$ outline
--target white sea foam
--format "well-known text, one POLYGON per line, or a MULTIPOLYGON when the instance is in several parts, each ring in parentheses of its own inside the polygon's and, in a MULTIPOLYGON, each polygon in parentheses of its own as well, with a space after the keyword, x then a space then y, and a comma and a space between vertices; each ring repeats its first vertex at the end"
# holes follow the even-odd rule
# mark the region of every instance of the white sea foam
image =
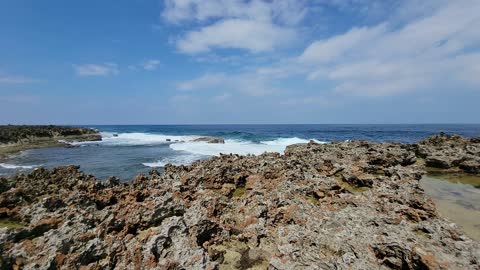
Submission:
MULTIPOLYGON (((274 140, 257 142, 227 139, 224 144, 219 144, 203 142, 194 142, 195 139, 202 137, 198 135, 187 135, 183 136, 145 133, 113 133, 103 132, 102 135, 102 141, 80 142, 72 143, 81 145, 96 144, 119 146, 124 146, 131 145, 135 146, 142 145, 152 145, 169 144, 170 149, 181 152, 178 155, 170 157, 166 157, 162 159, 151 162, 141 163, 145 166, 152 167, 163 167, 169 163, 176 165, 189 164, 199 159, 209 156, 219 155, 220 153, 227 154, 237 154, 244 155, 248 154, 259 155, 266 152, 274 152, 283 153, 286 147, 289 145, 300 143, 308 143, 310 140, 303 139, 295 137, 289 138, 279 138, 274 140)), ((325 143, 317 140, 313 140, 318 143, 325 143)))
POLYGON ((180 155, 171 157, 167 157, 157 161, 153 162, 145 163, 141 163, 145 166, 155 168, 159 167, 163 167, 167 164, 180 165, 185 165, 190 164, 197 160, 204 158, 205 156, 193 154, 189 154, 191 155, 180 155))
POLYGON ((0 167, 1 167, 5 169, 31 169, 35 168, 40 166, 38 165, 19 165, 3 163, 0 163, 0 167))
MULTIPOLYGON (((274 152, 283 153, 285 149, 288 145, 299 143, 308 143, 308 140, 297 138, 280 138, 272 141, 263 141, 260 143, 255 143, 246 141, 230 140, 226 140, 224 144, 214 144, 203 142, 192 142, 174 143, 169 146, 174 150, 183 151, 196 154, 209 156, 218 155, 221 153, 226 154, 239 154, 244 155, 248 154, 259 155, 265 152, 274 152)), ((314 140, 319 143, 324 143, 319 141, 314 140)))
MULTIPOLYGON (((286 146, 294 144, 305 143, 307 143, 311 140, 302 139, 297 137, 293 137, 291 138, 280 138, 270 141, 264 141, 260 142, 263 144, 270 145, 281 145, 286 146)), ((315 139, 310 139, 313 141, 317 143, 327 143, 325 142, 319 141, 315 139)))
MULTIPOLYGON (((203 142, 184 141, 170 144, 170 148, 176 151, 182 152, 182 154, 177 156, 169 157, 154 162, 144 163, 142 164, 149 167, 163 167, 167 164, 181 165, 190 164, 199 159, 209 156, 219 155, 220 153, 227 154, 239 154, 244 155, 249 154, 258 155, 267 152, 276 152, 283 153, 285 149, 288 145, 299 143, 308 143, 309 140, 302 139, 293 137, 295 138, 281 138, 270 141, 263 141, 259 143, 254 143, 249 141, 231 140, 225 140, 225 144, 218 144, 203 142)), ((318 143, 324 143, 319 141, 313 140, 318 143)))
POLYGON ((165 144, 175 142, 186 141, 190 141, 200 137, 201 136, 179 136, 158 134, 140 133, 112 133, 104 132, 106 133, 101 133, 102 137, 102 141, 76 142, 72 143, 77 145, 88 144, 92 144, 115 145, 148 145, 165 144))

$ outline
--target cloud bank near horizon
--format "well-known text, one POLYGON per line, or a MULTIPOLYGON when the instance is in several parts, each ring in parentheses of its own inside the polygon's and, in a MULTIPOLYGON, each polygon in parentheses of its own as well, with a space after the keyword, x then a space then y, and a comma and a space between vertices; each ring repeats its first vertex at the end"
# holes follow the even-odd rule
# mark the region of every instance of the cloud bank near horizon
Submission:
MULTIPOLYGON (((246 122, 355 122, 363 118, 367 122, 410 121, 415 114, 423 113, 425 118, 437 123, 447 116, 459 123, 465 113, 480 111, 467 105, 480 94, 480 2, 476 0, 428 0, 420 2, 412 0, 338 0, 334 1, 320 0, 165 0, 153 21, 148 34, 124 31, 112 36, 108 44, 100 43, 81 57, 70 56, 62 61, 71 62, 70 71, 73 77, 63 80, 42 77, 42 89, 58 82, 56 96, 75 90, 74 84, 83 87, 81 91, 112 92, 122 105, 136 107, 139 112, 138 117, 152 117, 155 113, 171 114, 174 122, 246 122), (394 112, 385 114, 385 119, 378 119, 378 111, 390 109, 394 112), (403 105, 412 109, 400 117, 394 114, 403 112, 403 105), (330 113, 335 116, 325 121, 324 113, 330 113), (132 95, 139 101, 131 106, 132 95), (451 105, 450 111, 440 108, 451 105), (315 120, 314 114, 324 116, 315 120), (161 105, 157 106, 152 100, 157 100, 161 105)), ((5 64, 0 69, 0 102, 25 99, 12 96, 25 97, 43 95, 28 89, 38 87, 31 78, 38 78, 41 72, 13 76, 7 74, 23 74, 5 64)), ((121 22, 124 29, 136 24, 122 17, 110 18, 113 24, 121 22)), ((96 101, 90 101, 93 110, 100 111, 96 101)), ((66 53, 59 54, 51 53, 54 58, 64 57, 66 53)))

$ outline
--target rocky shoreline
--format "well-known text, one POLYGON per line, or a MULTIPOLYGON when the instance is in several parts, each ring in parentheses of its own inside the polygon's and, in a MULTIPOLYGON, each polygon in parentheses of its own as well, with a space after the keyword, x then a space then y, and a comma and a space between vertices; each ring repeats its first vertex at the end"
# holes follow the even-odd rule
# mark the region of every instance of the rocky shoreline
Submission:
POLYGON ((48 170, 41 168, 29 173, 0 179, 0 269, 480 269, 480 243, 464 235, 457 226, 439 216, 433 203, 419 186, 419 181, 427 166, 438 167, 446 172, 479 173, 480 139, 440 134, 415 144, 377 143, 362 141, 299 144, 287 147, 284 155, 269 153, 257 156, 222 155, 185 166, 167 165, 162 175, 154 170, 148 176, 140 175, 130 184, 120 183, 114 176, 103 183, 71 166, 48 170))
POLYGON ((46 126, 36 125, 25 125, 21 126, 15 125, 0 125, 0 160, 4 159, 6 154, 9 154, 25 150, 37 148, 61 146, 69 146, 68 142, 79 141, 98 141, 102 140, 101 134, 93 129, 75 127, 50 125, 46 126))

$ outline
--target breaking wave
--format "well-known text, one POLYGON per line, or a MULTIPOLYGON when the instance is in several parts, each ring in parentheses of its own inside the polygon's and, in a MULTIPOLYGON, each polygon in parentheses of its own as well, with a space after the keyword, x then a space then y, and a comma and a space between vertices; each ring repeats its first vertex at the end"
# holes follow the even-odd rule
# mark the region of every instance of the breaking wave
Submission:
POLYGON ((33 169, 39 167, 39 165, 19 165, 3 163, 0 163, 0 167, 4 168, 5 169, 33 169))
MULTIPOLYGON (((287 138, 278 138, 271 140, 257 141, 227 137, 224 144, 220 144, 203 142, 195 142, 194 140, 201 137, 200 135, 173 135, 142 133, 102 133, 102 141, 78 142, 72 143, 78 145, 99 144, 109 146, 132 146, 167 145, 174 153, 165 157, 160 158, 151 162, 141 163, 145 166, 150 167, 163 167, 167 164, 182 165, 193 163, 194 161, 205 158, 209 156, 215 156, 221 154, 260 155, 266 152, 274 152, 283 153, 286 147, 289 145, 301 143, 308 143, 310 140, 295 137, 287 138)), ((317 140, 312 140, 318 143, 325 143, 317 140)))
POLYGON ((145 166, 154 168, 163 167, 167 164, 180 165, 187 165, 201 159, 206 158, 206 156, 199 155, 193 154, 189 154, 185 155, 181 155, 163 158, 154 162, 141 163, 145 166))
MULTIPOLYGON (((262 141, 259 143, 255 143, 247 141, 231 140, 225 140, 225 144, 214 144, 202 142, 191 142, 175 143, 170 145, 170 148, 177 151, 183 151, 196 154, 209 156, 218 155, 221 153, 226 154, 237 154, 244 155, 248 154, 259 155, 265 152, 274 152, 283 153, 286 147, 289 145, 300 143, 307 143, 311 140, 307 140, 294 137, 295 138, 281 138, 269 141, 262 141)), ((319 143, 325 143, 319 141, 313 140, 319 143)))
POLYGON ((166 135, 160 134, 138 133, 101 133, 102 137, 102 141, 75 142, 71 144, 79 145, 90 144, 97 144, 119 146, 124 145, 122 146, 134 145, 132 146, 144 145, 148 145, 167 144, 175 142, 190 141, 200 137, 201 136, 190 136, 166 135))

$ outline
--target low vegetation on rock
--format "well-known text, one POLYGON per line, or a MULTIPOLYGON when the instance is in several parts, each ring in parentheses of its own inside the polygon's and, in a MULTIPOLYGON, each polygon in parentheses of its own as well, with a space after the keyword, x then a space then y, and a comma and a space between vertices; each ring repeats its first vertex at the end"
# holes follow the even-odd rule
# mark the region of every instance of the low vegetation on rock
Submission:
POLYGON ((100 133, 92 129, 75 127, 61 126, 55 126, 51 125, 45 126, 29 126, 7 125, 0 125, 0 160, 6 159, 6 154, 13 153, 29 149, 59 146, 71 146, 68 142, 79 141, 99 141, 103 139, 100 133))
POLYGON ((375 143, 364 141, 338 142, 326 144, 309 143, 289 146, 284 155, 269 153, 256 156, 223 155, 186 166, 167 165, 162 175, 153 169, 149 176, 139 175, 131 184, 121 183, 114 177, 103 183, 71 166, 47 170, 42 168, 29 173, 0 179, 0 219, 13 226, 0 226, 0 268, 5 269, 288 269, 478 269, 480 265, 480 244, 464 235, 456 226, 438 215, 434 203, 426 197, 418 183, 426 167, 416 159, 419 154, 428 161, 429 156, 443 156, 438 153, 452 146, 461 147, 465 157, 478 156, 478 140, 461 138, 462 144, 453 143, 458 138, 440 135, 417 144, 375 143))
POLYGON ((75 137, 84 138, 101 139, 99 133, 92 129, 84 128, 60 126, 49 125, 47 126, 26 126, 8 125, 0 126, 0 144, 24 144, 33 143, 39 140, 46 139, 55 140, 53 139, 75 138, 75 137))

